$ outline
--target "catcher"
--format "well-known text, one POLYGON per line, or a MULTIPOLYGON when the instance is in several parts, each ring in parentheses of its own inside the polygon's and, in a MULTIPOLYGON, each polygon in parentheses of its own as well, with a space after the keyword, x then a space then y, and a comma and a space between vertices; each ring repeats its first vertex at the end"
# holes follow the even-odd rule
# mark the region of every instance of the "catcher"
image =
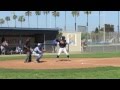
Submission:
POLYGON ((62 51, 64 51, 64 52, 67 56, 68 59, 69 57, 69 55, 66 49, 67 41, 66 43, 65 36, 61 36, 63 37, 59 40, 55 40, 58 42, 59 42, 59 47, 60 47, 58 51, 57 57, 58 59, 62 51))
POLYGON ((44 50, 43 45, 40 43, 38 43, 38 44, 34 49, 32 53, 34 57, 35 55, 36 58, 36 60, 39 64, 40 62, 41 57, 42 58, 44 50))

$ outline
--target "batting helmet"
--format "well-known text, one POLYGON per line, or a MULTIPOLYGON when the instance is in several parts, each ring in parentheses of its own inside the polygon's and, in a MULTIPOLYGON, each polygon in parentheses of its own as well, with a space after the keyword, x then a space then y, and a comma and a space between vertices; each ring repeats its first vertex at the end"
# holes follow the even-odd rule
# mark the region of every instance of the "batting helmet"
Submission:
POLYGON ((61 36, 63 37, 60 39, 65 40, 65 36, 61 36))

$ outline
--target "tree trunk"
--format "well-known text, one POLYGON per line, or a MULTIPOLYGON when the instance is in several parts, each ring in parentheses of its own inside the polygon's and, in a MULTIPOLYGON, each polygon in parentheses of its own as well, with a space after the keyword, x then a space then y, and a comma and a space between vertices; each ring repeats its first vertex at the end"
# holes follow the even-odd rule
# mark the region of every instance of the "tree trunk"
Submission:
POLYGON ((28 15, 28 26, 30 29, 29 17, 28 15))
POLYGON ((55 29, 56 27, 56 15, 55 17, 55 29))
POLYGON ((21 22, 21 29, 22 27, 22 20, 21 22))
POLYGON ((9 28, 8 20, 7 23, 7 24, 9 28))
POLYGON ((76 31, 76 14, 75 16, 75 33, 76 31))
POLYGON ((16 27, 16 18, 15 20, 15 29, 16 27))
POLYGON ((46 14, 46 29, 47 27, 47 12, 46 14))
POLYGON ((37 29, 38 27, 38 14, 37 16, 37 29))

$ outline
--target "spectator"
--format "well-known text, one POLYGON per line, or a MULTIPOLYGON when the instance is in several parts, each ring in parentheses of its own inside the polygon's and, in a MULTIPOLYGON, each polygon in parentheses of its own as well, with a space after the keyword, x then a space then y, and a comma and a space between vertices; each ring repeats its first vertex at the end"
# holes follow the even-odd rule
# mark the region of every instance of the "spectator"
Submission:
POLYGON ((55 38, 53 41, 53 46, 52 46, 54 54, 56 51, 57 53, 57 43, 58 43, 55 38))
POLYGON ((86 51, 87 45, 87 41, 86 39, 83 43, 83 51, 86 51))
POLYGON ((1 54, 6 54, 8 50, 8 43, 5 39, 4 36, 1 41, 2 43, 0 47, 1 51, 1 54))
POLYGON ((22 53, 22 49, 18 46, 17 46, 15 51, 16 51, 17 54, 21 54, 22 53))

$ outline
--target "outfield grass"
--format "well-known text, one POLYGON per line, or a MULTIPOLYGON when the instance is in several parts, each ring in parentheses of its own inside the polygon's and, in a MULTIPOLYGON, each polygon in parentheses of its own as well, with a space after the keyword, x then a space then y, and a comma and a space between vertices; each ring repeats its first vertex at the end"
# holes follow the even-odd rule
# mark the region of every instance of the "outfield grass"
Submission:
MULTIPOLYGON (((84 54, 70 54, 70 58, 109 58, 116 57, 120 57, 120 52, 112 52, 110 53, 98 53, 84 54)), ((6 55, 4 56, 0 56, 0 60, 15 60, 18 59, 16 60, 24 59, 27 57, 24 55, 6 55)), ((45 58, 56 58, 56 54, 46 54, 42 57, 45 58)), ((60 57, 67 57, 65 55, 61 55, 60 57)))
POLYGON ((64 69, 58 70, 23 70, 7 69, 0 69, 0 79, 119 79, 120 77, 120 67, 99 67, 97 68, 78 69, 66 69, 62 70, 64 69))

